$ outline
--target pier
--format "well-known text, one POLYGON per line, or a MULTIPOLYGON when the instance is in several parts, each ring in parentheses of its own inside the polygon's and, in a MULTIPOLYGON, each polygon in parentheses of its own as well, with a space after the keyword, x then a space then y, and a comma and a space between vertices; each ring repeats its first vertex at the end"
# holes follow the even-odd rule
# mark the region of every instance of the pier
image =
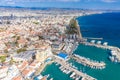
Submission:
POLYGON ((68 54, 72 55, 74 51, 77 47, 78 46, 78 42, 74 43, 72 47, 70 52, 68 54))
POLYGON ((54 61, 61 65, 62 66, 66 69, 72 71, 70 72, 74 72, 74 74, 79 76, 83 78, 85 79, 83 80, 97 80, 91 76, 88 75, 82 72, 81 72, 74 68, 67 62, 63 60, 58 58, 59 57, 54 56, 54 61))
POLYGON ((100 48, 112 50, 114 49, 118 49, 118 47, 110 46, 107 45, 105 46, 101 44, 97 44, 88 42, 83 42, 83 44, 90 46, 94 46, 100 48))
POLYGON ((88 58, 86 58, 75 54, 71 57, 74 59, 79 63, 85 66, 87 66, 94 69, 104 69, 106 64, 104 62, 100 62, 91 60, 88 58))
POLYGON ((84 39, 88 39, 95 40, 103 40, 103 38, 99 38, 89 37, 84 37, 84 39))
MULTIPOLYGON (((90 46, 94 46, 98 48, 107 49, 113 51, 115 51, 114 57, 116 58, 115 62, 119 62, 120 64, 120 48, 113 46, 105 45, 92 43, 88 42, 84 42, 83 44, 90 46)), ((112 53, 111 52, 111 54, 112 54, 112 53)))

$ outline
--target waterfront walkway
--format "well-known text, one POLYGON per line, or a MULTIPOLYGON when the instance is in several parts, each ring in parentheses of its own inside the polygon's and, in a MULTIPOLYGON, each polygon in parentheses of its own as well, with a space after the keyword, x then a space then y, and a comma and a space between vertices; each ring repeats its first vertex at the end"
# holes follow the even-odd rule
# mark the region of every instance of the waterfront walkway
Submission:
POLYGON ((97 80, 91 76, 88 75, 79 71, 75 69, 67 62, 63 60, 58 58, 59 57, 54 56, 55 60, 54 58, 54 61, 61 65, 65 68, 71 71, 72 72, 76 73, 75 74, 80 76, 86 80, 97 80))
POLYGON ((36 71, 34 75, 36 76, 40 74, 44 69, 47 65, 47 64, 51 64, 53 61, 48 62, 50 63, 45 63, 41 64, 41 65, 36 71))
POLYGON ((47 64, 42 64, 36 71, 34 75, 36 76, 40 74, 43 70, 47 64))
POLYGON ((76 49, 78 45, 77 41, 76 43, 74 43, 71 49, 70 53, 67 53, 71 55, 72 55, 75 49, 76 49))
POLYGON ((107 65, 103 62, 94 61, 84 57, 74 54, 72 56, 73 60, 74 59, 79 63, 84 64, 82 65, 87 66, 91 68, 97 69, 101 69, 105 68, 105 65, 107 65))

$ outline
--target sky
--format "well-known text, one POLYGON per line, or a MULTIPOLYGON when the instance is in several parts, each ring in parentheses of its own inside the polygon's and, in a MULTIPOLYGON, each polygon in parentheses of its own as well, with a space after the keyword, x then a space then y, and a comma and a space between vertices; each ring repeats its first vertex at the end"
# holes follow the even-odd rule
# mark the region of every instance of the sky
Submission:
POLYGON ((12 6, 27 7, 47 7, 62 8, 76 8, 91 9, 119 9, 120 11, 120 0, 0 0, 0 6, 12 6))

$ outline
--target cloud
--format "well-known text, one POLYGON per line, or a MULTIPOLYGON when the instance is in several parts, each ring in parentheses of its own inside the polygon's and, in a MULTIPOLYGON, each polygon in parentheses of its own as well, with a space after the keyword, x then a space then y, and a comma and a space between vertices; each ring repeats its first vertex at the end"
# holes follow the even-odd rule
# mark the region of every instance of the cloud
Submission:
MULTIPOLYGON (((14 1, 14 2, 77 2, 81 0, 10 0, 10 1, 14 1)), ((8 0, 9 1, 9 0, 8 0)))
POLYGON ((0 2, 2 2, 7 4, 11 4, 11 5, 16 3, 20 3, 23 2, 21 3, 28 2, 32 2, 30 3, 35 2, 99 2, 112 3, 117 2, 117 0, 0 0, 0 2))
POLYGON ((0 1, 2 3, 4 3, 12 5, 16 3, 12 0, 4 0, 0 1))
POLYGON ((82 0, 80 1, 91 2, 101 2, 110 3, 117 2, 117 0, 82 0))
POLYGON ((118 2, 116 0, 103 0, 101 1, 109 3, 118 2))
POLYGON ((117 2, 117 0, 1 0, 9 3, 22 2, 98 2, 98 1, 110 3, 115 2, 117 2))
POLYGON ((0 0, 0 4, 2 4, 15 5, 17 3, 28 3, 31 2, 29 3, 36 2, 78 2, 82 0, 0 0))

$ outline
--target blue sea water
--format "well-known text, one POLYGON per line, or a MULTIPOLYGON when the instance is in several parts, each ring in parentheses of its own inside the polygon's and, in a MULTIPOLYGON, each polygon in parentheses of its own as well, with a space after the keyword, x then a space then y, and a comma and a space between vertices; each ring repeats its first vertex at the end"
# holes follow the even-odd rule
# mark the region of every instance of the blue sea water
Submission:
POLYGON ((99 61, 104 61, 106 64, 106 68, 101 70, 96 69, 92 69, 88 67, 82 66, 80 65, 82 64, 78 64, 76 61, 72 61, 73 64, 77 67, 78 67, 79 70, 81 70, 89 75, 90 75, 94 77, 98 80, 120 80, 120 64, 111 62, 108 58, 109 54, 109 51, 107 50, 94 47, 82 45, 79 45, 77 49, 76 49, 74 53, 85 57, 87 58, 91 58, 89 59, 99 61))
POLYGON ((101 37, 105 39, 103 40, 109 42, 109 45, 113 45, 119 47, 120 47, 120 13, 105 13, 103 14, 98 14, 85 16, 79 17, 77 18, 78 22, 79 22, 83 37, 95 37, 100 38, 98 37, 102 38, 101 37))
POLYGON ((50 74, 49 78, 47 79, 50 80, 48 79, 53 78, 53 80, 73 80, 68 76, 71 76, 64 73, 59 69, 60 65, 57 65, 54 63, 51 64, 46 66, 46 67, 41 74, 44 75, 50 74))
MULTIPOLYGON (((97 37, 97 38, 101 37, 103 38, 103 42, 106 41, 111 45, 116 46, 120 48, 120 13, 106 13, 104 14, 99 14, 84 16, 77 18, 78 22, 79 22, 83 37, 97 37)), ((97 48, 95 47, 87 46, 80 44, 74 52, 76 54, 89 58, 93 60, 100 61, 104 61, 106 64, 106 68, 101 70, 96 69, 92 69, 88 67, 86 67, 78 63, 74 60, 69 60, 69 62, 73 64, 75 66, 81 71, 88 74, 89 75, 94 77, 98 80, 120 80, 120 64, 111 62, 108 58, 109 54, 109 51, 104 49, 97 48)), ((69 75, 67 75, 61 72, 58 67, 60 67, 53 64, 51 64, 46 67, 42 73, 44 75, 51 74, 51 77, 55 78, 53 79, 56 80, 72 80, 69 77, 69 75)))
MULTIPOLYGON (((103 14, 98 14, 86 16, 83 16, 76 19, 78 20, 82 33, 83 37, 97 37, 97 38, 101 37, 103 38, 103 42, 106 41, 111 45, 115 46, 120 47, 120 13, 107 13, 103 14)), ((104 61, 106 64, 106 68, 102 70, 90 69, 87 67, 82 67, 86 73, 98 79, 99 80, 120 80, 120 64, 111 62, 108 58, 109 54, 109 51, 107 50, 102 49, 94 47, 82 45, 79 45, 77 49, 76 49, 74 53, 91 59, 94 60, 100 61, 104 61)), ((78 68, 82 66, 81 65, 74 61, 73 62, 78 68)))

